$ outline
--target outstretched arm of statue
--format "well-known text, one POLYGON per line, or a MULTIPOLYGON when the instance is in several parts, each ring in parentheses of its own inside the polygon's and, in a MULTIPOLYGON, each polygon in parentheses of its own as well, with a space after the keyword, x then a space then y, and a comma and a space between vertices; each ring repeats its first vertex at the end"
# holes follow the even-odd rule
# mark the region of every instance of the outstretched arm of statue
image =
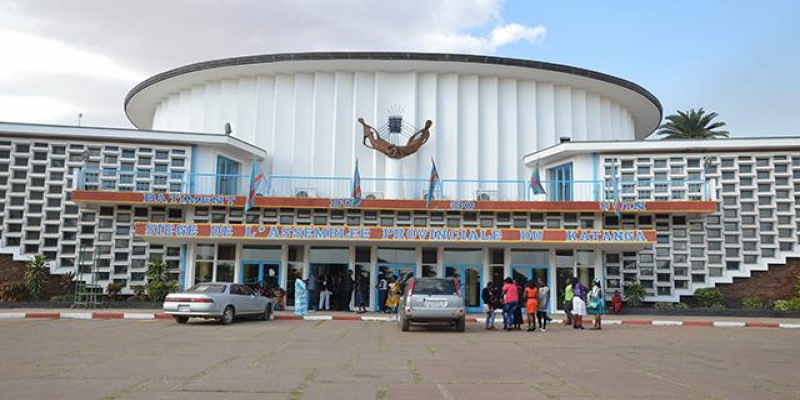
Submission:
MULTIPOLYGON (((362 144, 367 145, 367 139, 380 140, 381 138, 379 134, 373 127, 366 123, 363 118, 358 118, 358 122, 362 124, 364 130, 363 133, 363 139, 362 144)), ((372 147, 371 145, 367 147, 372 147)))

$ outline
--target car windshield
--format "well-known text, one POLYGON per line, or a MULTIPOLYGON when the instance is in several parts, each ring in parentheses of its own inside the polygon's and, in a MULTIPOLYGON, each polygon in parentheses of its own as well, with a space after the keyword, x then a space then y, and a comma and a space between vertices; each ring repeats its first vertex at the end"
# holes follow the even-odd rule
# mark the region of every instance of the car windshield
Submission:
POLYGON ((414 294, 425 295, 452 295, 456 294, 455 280, 447 279, 445 280, 421 280, 416 282, 414 288, 414 294))
POLYGON ((190 288, 185 292, 189 293, 223 293, 225 289, 224 285, 199 284, 194 286, 190 288))

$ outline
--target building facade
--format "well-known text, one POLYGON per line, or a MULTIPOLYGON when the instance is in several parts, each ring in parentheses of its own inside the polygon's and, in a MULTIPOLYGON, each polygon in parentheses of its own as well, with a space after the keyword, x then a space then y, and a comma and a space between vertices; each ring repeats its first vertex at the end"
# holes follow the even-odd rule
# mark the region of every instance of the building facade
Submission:
POLYGON ((491 57, 405 53, 304 53, 236 58, 196 64, 158 74, 132 89, 126 100, 126 111, 137 130, 87 128, 0 123, 0 251, 21 259, 40 252, 50 260, 53 273, 77 272, 77 278, 104 285, 111 281, 124 281, 127 290, 144 283, 145 264, 162 257, 183 288, 204 281, 231 281, 287 287, 291 305, 294 276, 341 274, 353 269, 359 283, 369 289, 371 306, 378 308, 375 286, 379 276, 445 276, 459 279, 471 311, 481 310, 480 290, 491 280, 540 278, 554 288, 551 304, 557 307, 565 281, 575 275, 585 282, 599 277, 610 292, 636 280, 646 288, 649 301, 675 301, 699 288, 732 281, 797 256, 800 225, 800 146, 795 138, 768 140, 722 140, 709 142, 643 141, 660 123, 662 108, 654 96, 637 85, 611 76, 567 66, 491 57), (397 160, 368 147, 358 118, 364 118, 389 144, 400 146, 431 119, 430 138, 413 154, 397 160), (244 211, 254 168, 266 171, 253 207, 244 211), (441 178, 429 197, 432 159, 441 178), (351 196, 357 180, 363 195, 359 202, 351 196), (532 170, 538 171, 541 187, 530 184, 532 170), (361 175, 353 177, 356 161, 361 175))

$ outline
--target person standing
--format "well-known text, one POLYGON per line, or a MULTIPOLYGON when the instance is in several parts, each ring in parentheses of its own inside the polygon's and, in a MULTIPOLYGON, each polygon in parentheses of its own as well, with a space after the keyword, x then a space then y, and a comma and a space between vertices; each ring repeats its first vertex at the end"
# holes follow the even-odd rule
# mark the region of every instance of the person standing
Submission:
POLYGON ((343 297, 341 308, 342 311, 352 312, 350 305, 353 295, 354 287, 353 270, 348 270, 345 275, 343 279, 343 283, 342 288, 343 293, 342 297, 343 297))
POLYGON ((306 282, 302 279, 302 275, 297 272, 294 286, 295 292, 295 315, 302 316, 306 315, 308 307, 308 292, 306 282))
POLYGON ((504 284, 502 288, 503 304, 503 322, 504 330, 512 330, 514 323, 514 313, 517 307, 519 299, 518 294, 517 287, 512 278, 508 277, 504 280, 504 284))
POLYGON ((536 312, 539 325, 541 332, 545 332, 547 323, 550 319, 547 313, 548 309, 550 296, 549 289, 542 279, 538 279, 538 307, 536 312))
POLYGON ((309 295, 310 300, 309 301, 309 311, 312 312, 316 310, 318 302, 317 281, 317 277, 315 272, 312 272, 308 278, 307 287, 309 295))
POLYGON ((363 273, 358 273, 355 277, 355 303, 358 308, 358 313, 366 313, 367 311, 366 305, 368 297, 368 290, 369 284, 368 280, 363 273))
POLYGON ((598 330, 602 329, 601 324, 601 320, 602 316, 605 312, 605 306, 604 293, 599 279, 595 279, 593 286, 589 294, 588 299, 589 306, 588 306, 587 310, 589 314, 594 315, 594 322, 592 330, 598 330))
POLYGON ((482 291, 481 298, 482 298, 484 311, 486 315, 485 328, 487 330, 496 330, 495 325, 496 310, 495 297, 495 288, 493 282, 489 281, 486 286, 482 291))
POLYGON ((574 294, 572 282, 570 279, 565 287, 563 307, 565 314, 565 318, 564 325, 573 325, 573 317, 572 313, 573 305, 574 294))
POLYGON ((535 281, 532 279, 528 281, 524 290, 525 305, 527 324, 528 326, 527 331, 536 331, 536 326, 535 315, 539 307, 538 294, 538 288, 535 281))
POLYGON ((388 287, 388 279, 383 273, 379 274, 379 278, 377 286, 378 292, 378 303, 380 312, 387 312, 386 307, 386 303, 389 285, 388 287))
POLYGON ((331 294, 329 278, 324 274, 320 279, 319 286, 320 296, 318 308, 319 311, 330 311, 330 298, 331 294))
POLYGON ((400 301, 401 295, 401 290, 400 283, 394 276, 390 279, 388 297, 386 302, 386 306, 389 312, 396 313, 400 301))
POLYGON ((579 281, 577 277, 573 277, 572 285, 572 289, 574 293, 572 310, 573 316, 573 327, 576 329, 584 329, 582 322, 583 322, 583 317, 587 314, 586 309, 586 298, 588 289, 584 284, 579 281))

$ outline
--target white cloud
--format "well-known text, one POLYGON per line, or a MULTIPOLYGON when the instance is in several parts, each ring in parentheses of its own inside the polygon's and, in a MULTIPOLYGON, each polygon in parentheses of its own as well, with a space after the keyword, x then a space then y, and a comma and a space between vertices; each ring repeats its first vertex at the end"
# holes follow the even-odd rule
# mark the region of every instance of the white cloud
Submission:
POLYGON ((19 121, 24 122, 28 121, 62 123, 71 119, 73 123, 77 122, 77 108, 72 104, 53 98, 34 96, 16 96, 0 95, 0 121, 19 121))
POLYGON ((546 28, 543 26, 528 27, 514 23, 513 23, 495 28, 491 33, 489 41, 495 51, 497 47, 498 47, 510 44, 521 40, 525 40, 532 44, 539 44, 545 39, 546 33, 546 28))
MULTIPOLYGON (((313 51, 423 51, 495 55, 502 47, 522 42, 537 45, 545 38, 546 29, 542 26, 528 26, 501 19, 505 0, 406 0, 399 2, 364 0, 269 0, 234 0, 227 2, 212 0, 102 0, 41 1, 3 0, 0 5, 0 95, 56 99, 61 104, 76 104, 92 121, 114 126, 130 126, 121 105, 127 90, 150 75, 193 62, 245 55, 313 51)), ((17 115, 14 120, 42 121, 37 112, 17 115)), ((70 111, 61 123, 73 124, 77 112, 70 111)))
POLYGON ((79 49, 63 42, 26 33, 6 31, 0 31, 0 52, 4 59, 0 64, 0 80, 10 80, 19 79, 27 75, 44 73, 49 74, 73 75, 114 80, 130 80, 140 78, 142 74, 120 65, 108 57, 79 49))

